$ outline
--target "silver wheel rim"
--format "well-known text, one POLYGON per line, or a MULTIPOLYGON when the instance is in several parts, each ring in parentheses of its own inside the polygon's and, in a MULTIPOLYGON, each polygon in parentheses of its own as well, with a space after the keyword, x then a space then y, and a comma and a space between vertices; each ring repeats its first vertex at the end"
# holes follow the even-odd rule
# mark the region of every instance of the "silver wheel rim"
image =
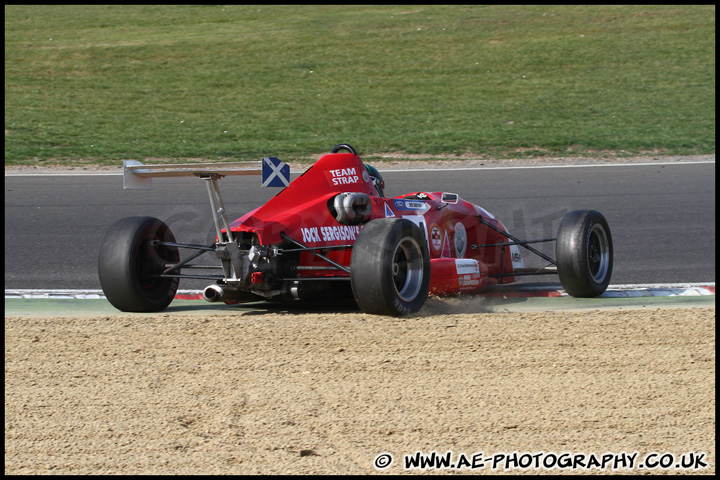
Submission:
POLYGON ((589 270, 593 279, 597 283, 602 283, 608 274, 610 250, 608 236, 603 226, 599 224, 595 224, 590 232, 588 239, 587 251, 588 253, 587 258, 589 270))
POLYGON ((397 295, 403 302, 410 302, 414 300, 420 292, 423 280, 423 260, 422 251, 418 243, 411 237, 405 237, 398 243, 393 254, 392 275, 393 284, 397 295))

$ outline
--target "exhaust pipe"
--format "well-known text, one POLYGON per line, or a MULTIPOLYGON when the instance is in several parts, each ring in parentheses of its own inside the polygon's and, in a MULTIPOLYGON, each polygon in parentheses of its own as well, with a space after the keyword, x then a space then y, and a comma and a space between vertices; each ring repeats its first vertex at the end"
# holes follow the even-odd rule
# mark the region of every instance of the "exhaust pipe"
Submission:
POLYGON ((227 296, 227 292, 219 285, 210 285, 203 290, 203 297, 206 301, 211 302, 219 302, 223 301, 223 298, 227 296))
POLYGON ((203 290, 203 299, 209 302, 242 303, 257 300, 256 296, 249 292, 244 291, 239 288, 234 286, 214 284, 207 287, 203 290))

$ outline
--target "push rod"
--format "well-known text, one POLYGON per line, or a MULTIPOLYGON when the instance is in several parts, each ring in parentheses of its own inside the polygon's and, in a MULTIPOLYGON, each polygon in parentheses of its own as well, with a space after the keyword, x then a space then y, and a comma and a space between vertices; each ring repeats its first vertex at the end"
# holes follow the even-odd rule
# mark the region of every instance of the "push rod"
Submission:
POLYGON ((291 242, 297 245, 322 259, 341 270, 349 274, 351 270, 321 254, 316 250, 311 248, 304 245, 298 241, 293 239, 284 233, 280 233, 282 238, 291 242))
POLYGON ((492 224, 486 220, 481 217, 483 216, 478 216, 480 222, 486 225, 497 232, 515 242, 519 245, 522 246, 532 252, 551 263, 556 266, 556 261, 538 250, 530 246, 508 233, 492 224))

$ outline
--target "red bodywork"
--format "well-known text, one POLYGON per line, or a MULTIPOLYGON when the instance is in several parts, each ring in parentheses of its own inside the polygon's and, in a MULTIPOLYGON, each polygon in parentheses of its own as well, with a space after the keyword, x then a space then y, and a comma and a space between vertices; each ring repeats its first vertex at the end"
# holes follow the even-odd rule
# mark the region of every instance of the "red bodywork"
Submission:
MULTIPOLYGON (((372 203, 370 220, 387 217, 407 218, 415 223, 424 231, 431 260, 431 274, 430 293, 443 294, 480 291, 492 284, 514 282, 514 276, 494 277, 490 275, 511 274, 522 261, 517 247, 494 246, 506 242, 507 238, 480 222, 480 218, 506 232, 505 227, 484 209, 458 198, 455 204, 441 201, 442 192, 416 192, 392 198, 379 197, 361 159, 353 153, 332 153, 323 156, 298 178, 264 205, 248 213, 231 224, 231 231, 255 234, 260 245, 267 246, 282 243, 282 233, 308 247, 316 249, 332 260, 349 268, 352 254, 352 245, 363 225, 343 225, 336 220, 329 207, 334 197, 342 192, 360 192, 370 196, 372 203), (348 245, 346 249, 322 250, 327 246, 348 245)), ((311 252, 301 252, 298 266, 315 268, 298 269, 296 278, 319 277, 350 277, 347 273, 330 267, 328 263, 311 252)))

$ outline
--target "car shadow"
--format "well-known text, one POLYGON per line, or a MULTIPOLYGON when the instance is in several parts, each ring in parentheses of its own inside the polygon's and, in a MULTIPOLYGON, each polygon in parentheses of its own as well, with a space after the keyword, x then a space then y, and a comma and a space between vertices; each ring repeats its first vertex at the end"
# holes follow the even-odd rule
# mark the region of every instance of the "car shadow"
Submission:
MULTIPOLYGON (((544 290, 556 290, 561 288, 557 283, 526 283, 520 285, 516 284, 491 286, 485 291, 473 294, 461 294, 445 296, 430 295, 420 310, 411 316, 454 315, 478 313, 500 313, 506 308, 511 308, 528 302, 532 297, 544 295, 540 292, 544 290)), ((319 298, 299 301, 287 300, 261 300, 254 302, 231 304, 203 302, 199 303, 182 301, 174 303, 165 310, 170 313, 203 312, 218 314, 254 315, 303 314, 320 314, 341 313, 353 314, 362 313, 351 295, 344 294, 330 298, 319 298)))

